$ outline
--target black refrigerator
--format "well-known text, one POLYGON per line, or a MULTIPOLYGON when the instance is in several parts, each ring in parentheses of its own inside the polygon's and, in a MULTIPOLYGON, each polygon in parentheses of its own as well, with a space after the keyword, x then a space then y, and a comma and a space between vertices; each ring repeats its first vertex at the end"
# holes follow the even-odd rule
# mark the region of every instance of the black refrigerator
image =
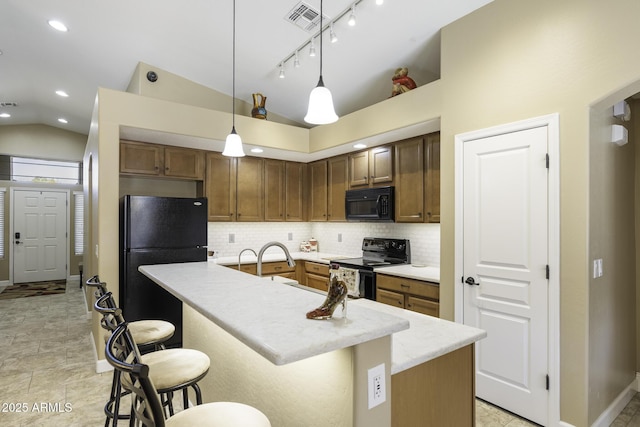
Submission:
POLYGON ((167 347, 182 347, 182 302, 138 271, 138 266, 145 265, 207 261, 207 198, 177 198, 127 195, 120 200, 120 293, 119 304, 127 321, 150 319, 158 319, 172 322, 176 328, 175 335, 166 343, 167 347))

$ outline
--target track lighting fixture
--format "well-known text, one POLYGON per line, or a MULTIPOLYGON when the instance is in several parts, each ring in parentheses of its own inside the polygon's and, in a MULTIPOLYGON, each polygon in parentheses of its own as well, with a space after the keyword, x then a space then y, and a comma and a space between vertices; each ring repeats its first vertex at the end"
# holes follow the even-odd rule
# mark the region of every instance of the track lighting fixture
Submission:
POLYGON ((300 63, 298 53, 298 51, 295 52, 294 63, 294 68, 298 68, 300 67, 300 63))
POLYGON ((351 13, 348 20, 348 25, 350 26, 354 26, 356 25, 356 21, 355 8, 356 8, 355 4, 354 4, 351 9, 351 13))
POLYGON ((315 57, 316 55, 316 50, 314 40, 314 38, 312 37, 310 42, 309 55, 311 57, 315 57))
POLYGON ((334 24, 333 21, 330 25, 330 41, 333 43, 337 42, 338 40, 336 33, 334 31, 334 24))
POLYGON ((284 79, 285 77, 284 67, 284 63, 283 61, 280 65, 279 78, 284 79))

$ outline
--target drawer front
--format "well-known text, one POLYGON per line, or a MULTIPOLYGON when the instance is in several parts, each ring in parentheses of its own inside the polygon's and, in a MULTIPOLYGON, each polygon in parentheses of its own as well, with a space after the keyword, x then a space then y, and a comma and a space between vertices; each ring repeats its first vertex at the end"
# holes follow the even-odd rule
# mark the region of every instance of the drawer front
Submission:
POLYGON ((282 261, 280 262, 271 262, 262 264, 262 275, 271 275, 280 274, 286 272, 294 272, 296 267, 289 267, 286 261, 282 261))
POLYGON ((403 294, 390 291, 382 289, 377 289, 376 296, 376 301, 379 302, 400 308, 404 308, 404 296, 403 294))
POLYGON ((312 288, 318 289, 324 291, 328 291, 328 278, 324 276, 317 275, 310 273, 305 273, 305 285, 312 288))
POLYGON ((377 286, 383 288, 409 294, 421 296, 436 300, 439 300, 439 285, 428 282, 400 277, 381 274, 377 274, 377 286))
POLYGON ((439 317, 439 303, 432 301, 416 297, 408 296, 406 308, 409 310, 432 316, 439 317))
POLYGON ((318 263, 306 261, 305 264, 305 268, 306 272, 327 277, 329 277, 329 265, 325 264, 318 263))
MULTIPOLYGON (((257 266, 254 262, 253 264, 241 264, 240 269, 240 271, 254 275, 258 274, 257 273, 257 266)), ((238 270, 238 266, 239 265, 236 264, 232 265, 226 265, 226 267, 233 269, 238 270)))
POLYGON ((263 277, 273 276, 277 276, 286 278, 294 280, 297 280, 297 276, 295 271, 291 272, 285 272, 277 274, 263 275, 263 277))

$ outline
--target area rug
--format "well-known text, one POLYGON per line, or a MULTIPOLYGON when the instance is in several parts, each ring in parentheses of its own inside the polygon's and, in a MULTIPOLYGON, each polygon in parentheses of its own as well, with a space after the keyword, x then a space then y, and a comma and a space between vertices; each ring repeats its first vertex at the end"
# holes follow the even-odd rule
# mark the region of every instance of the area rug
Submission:
POLYGON ((35 296, 58 294, 65 293, 66 289, 66 280, 61 280, 57 281, 53 281, 29 283, 23 283, 11 285, 4 288, 0 293, 0 300, 20 298, 35 296))

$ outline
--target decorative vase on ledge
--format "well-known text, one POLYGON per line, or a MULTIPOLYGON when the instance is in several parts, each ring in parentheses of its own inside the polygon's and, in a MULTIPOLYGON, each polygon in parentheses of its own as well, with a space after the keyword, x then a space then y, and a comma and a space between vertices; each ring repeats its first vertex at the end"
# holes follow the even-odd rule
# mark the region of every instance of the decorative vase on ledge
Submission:
POLYGON ((265 106, 266 100, 267 98, 260 93, 252 94, 253 100, 253 107, 251 111, 252 118, 264 119, 265 121, 267 118, 267 112, 265 106))

